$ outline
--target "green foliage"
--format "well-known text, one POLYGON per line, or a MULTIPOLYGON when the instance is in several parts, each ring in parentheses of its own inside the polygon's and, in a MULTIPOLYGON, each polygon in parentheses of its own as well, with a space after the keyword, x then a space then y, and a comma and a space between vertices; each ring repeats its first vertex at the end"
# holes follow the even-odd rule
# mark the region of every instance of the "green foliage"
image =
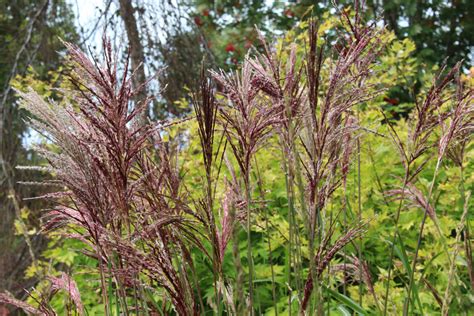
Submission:
MULTIPOLYGON (((322 216, 326 219, 337 218, 335 228, 338 236, 360 218, 369 223, 363 238, 348 245, 335 258, 331 265, 347 263, 347 256, 360 253, 369 268, 369 275, 373 288, 364 280, 335 271, 324 274, 321 280, 321 292, 329 314, 350 315, 356 313, 363 315, 377 315, 382 313, 381 307, 384 300, 388 300, 389 314, 397 315, 403 311, 409 279, 412 272, 411 264, 417 247, 418 229, 424 211, 415 205, 403 203, 398 228, 393 224, 398 203, 385 194, 387 190, 399 187, 403 180, 404 166, 391 137, 391 126, 403 139, 408 138, 408 121, 413 114, 414 100, 419 99, 431 82, 431 70, 419 75, 420 63, 413 57, 416 50, 414 42, 408 39, 398 40, 392 32, 386 31, 381 37, 386 49, 374 68, 382 75, 372 79, 373 90, 383 89, 387 92, 373 101, 362 104, 357 110, 360 124, 366 128, 358 137, 361 155, 352 162, 346 185, 338 188, 322 216), (387 101, 411 85, 420 79, 420 95, 394 104, 387 101), (388 253, 394 234, 396 238, 394 246, 395 256, 391 263, 388 253), (391 288, 390 297, 384 297, 386 281, 391 288), (390 265, 394 266, 390 279, 388 271, 390 265)), ((259 314, 273 315, 277 312, 283 315, 289 314, 288 289, 292 288, 294 294, 291 298, 294 313, 301 295, 295 290, 297 281, 288 285, 288 275, 294 273, 295 267, 288 267, 288 242, 290 238, 289 201, 283 157, 277 135, 273 135, 256 155, 257 166, 252 169, 251 180, 259 185, 252 187, 254 224, 251 231, 255 274, 255 303, 259 314), (277 302, 273 296, 275 290, 277 302)), ((436 192, 432 202, 439 219, 442 239, 433 221, 427 220, 423 243, 415 266, 413 315, 424 314, 428 315, 439 314, 442 310, 437 298, 443 295, 449 281, 450 255, 443 251, 443 237, 450 253, 460 244, 452 235, 460 222, 465 202, 460 194, 460 186, 468 193, 474 189, 474 148, 471 143, 467 150, 462 179, 459 167, 445 159, 433 185, 436 192)), ((57 236, 52 238, 39 263, 28 270, 29 276, 55 274, 61 270, 69 270, 77 283, 89 315, 100 314, 103 310, 103 302, 98 292, 99 282, 92 273, 97 261, 80 254, 84 246, 76 241, 57 236)), ((205 175, 197 124, 193 119, 169 128, 162 136, 171 151, 179 151, 180 174, 193 200, 202 196, 205 175)), ((474 309, 474 298, 469 282, 467 253, 462 249, 454 260, 456 271, 450 312, 455 315, 474 309)), ((208 257, 198 247, 191 249, 197 281, 203 291, 202 298, 209 313, 217 310, 212 265, 208 257)), ((240 229, 236 239, 232 240, 224 257, 223 274, 229 278, 228 283, 235 282, 237 277, 232 248, 238 248, 243 264, 244 273, 248 273, 249 267, 246 251, 248 241, 244 229, 240 229)), ((287 33, 276 45, 285 57, 289 55, 289 42, 298 44, 297 56, 299 64, 304 55, 303 45, 308 24, 304 22, 287 33)), ((437 161, 430 159, 417 178, 417 186, 425 193, 429 191, 437 161)), ((307 236, 300 234, 300 249, 305 275, 309 274, 309 242, 307 236)), ((220 214, 226 192, 221 180, 216 190, 215 215, 220 214)), ((17 87, 35 86, 47 96, 49 89, 27 77, 18 81, 17 87)), ((335 27, 348 27, 327 16, 320 28, 321 35, 335 27)), ((158 290, 146 294, 154 305, 166 305, 164 295, 158 290)), ((59 295, 50 303, 61 313, 66 311, 67 297, 59 295)), ((239 170, 234 157, 229 156, 230 165, 222 170, 221 177, 232 178, 231 169, 239 170)), ((430 148, 420 160, 436 156, 436 148, 430 148)), ((37 285, 40 292, 48 288, 48 280, 37 285)), ((462 77, 466 85, 472 84, 472 75, 462 77)), ((303 231, 304 223, 296 222, 296 231, 303 231)), ((465 225, 471 228, 474 222, 469 216, 465 225)), ((324 79, 329 77, 328 68, 322 68, 324 79)), ((303 204, 295 202, 297 212, 301 212, 303 204)), ((188 106, 184 98, 178 103, 183 107, 188 106)), ((209 242, 203 246, 210 252, 212 247, 209 242)), ((116 298, 112 306, 120 308, 116 298)), ((319 45, 329 40, 321 37, 319 45)), ((329 56, 325 63, 332 62, 329 56)), ((243 176, 236 171, 239 179, 243 176)))
MULTIPOLYGON (((251 1, 243 4, 238 1, 219 1, 200 0, 191 2, 194 13, 194 23, 201 28, 208 37, 209 43, 219 60, 231 64, 242 58, 245 54, 250 44, 256 44, 256 39, 254 29, 255 25, 262 29, 267 35, 278 34, 290 30, 301 22, 311 17, 315 17, 324 23, 328 14, 334 15, 336 11, 352 5, 353 1, 341 0, 334 7, 334 2, 325 0, 316 2, 308 0, 296 1, 251 1), (233 44, 235 50, 229 51, 225 50, 228 44, 233 44)), ((424 63, 431 65, 443 63, 446 57, 449 65, 453 65, 461 59, 467 60, 467 65, 472 64, 473 29, 474 25, 469 17, 474 8, 473 2, 468 0, 450 1, 414 1, 408 0, 380 1, 372 0, 366 2, 364 13, 365 19, 379 18, 398 38, 403 39, 410 38, 416 45, 416 58, 424 63)))
MULTIPOLYGON (((24 278, 26 268, 35 260, 35 256, 41 252, 46 243, 42 235, 36 235, 33 231, 39 231, 40 219, 39 210, 45 207, 44 203, 23 200, 23 198, 44 194, 44 187, 29 187, 17 183, 27 178, 32 181, 38 181, 45 178, 44 175, 34 175, 17 170, 14 166, 36 164, 39 160, 38 155, 25 145, 32 139, 24 119, 24 112, 20 110, 12 86, 18 87, 16 78, 33 74, 43 88, 36 86, 45 96, 55 97, 49 88, 60 70, 60 52, 64 51, 60 38, 77 42, 78 38, 74 24, 74 17, 67 1, 59 0, 50 1, 22 0, 15 1, 3 0, 0 3, 0 146, 0 247, 0 291, 9 290, 14 296, 25 297, 24 289, 32 287, 38 281, 29 274, 24 278)), ((25 89, 31 83, 23 82, 20 87, 25 89)))

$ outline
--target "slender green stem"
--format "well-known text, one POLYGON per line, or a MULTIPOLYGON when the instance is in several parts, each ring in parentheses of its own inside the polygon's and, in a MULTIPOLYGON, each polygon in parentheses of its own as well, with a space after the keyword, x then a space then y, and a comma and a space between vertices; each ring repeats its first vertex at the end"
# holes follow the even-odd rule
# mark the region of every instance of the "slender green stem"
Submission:
MULTIPOLYGON (((473 273, 474 266, 472 263, 471 241, 469 231, 470 233, 469 223, 470 225, 470 215, 468 212, 467 216, 466 223, 464 231, 465 235, 464 237, 465 247, 465 251, 467 259, 468 265, 468 272, 471 285, 471 292, 474 293, 474 271, 473 273)), ((460 170, 460 192, 462 199, 462 203, 465 204, 466 202, 466 195, 464 179, 464 168, 461 161, 460 170)))
POLYGON ((275 274, 273 264, 272 251, 271 240, 271 236, 269 232, 268 215, 268 209, 265 213, 265 228, 268 233, 267 239, 268 239, 269 260, 271 270, 272 288, 272 296, 275 313, 275 316, 278 316, 277 300, 276 293, 275 278, 275 274))
POLYGON ((99 269, 101 285, 101 291, 104 307, 105 315, 107 316, 111 315, 111 301, 109 298, 112 292, 111 285, 111 279, 109 279, 109 286, 107 286, 107 283, 105 279, 104 262, 103 264, 102 255, 99 249, 97 249, 96 253, 98 258, 99 264, 99 269))
POLYGON ((394 252, 396 239, 398 234, 398 225, 403 202, 405 196, 405 192, 407 185, 409 174, 409 164, 406 168, 403 183, 402 192, 397 211, 395 219, 395 229, 390 246, 390 251, 389 262, 388 273, 385 292, 384 310, 383 315, 386 316, 387 314, 387 310, 389 297, 390 287, 390 281, 392 269, 392 265, 394 257, 394 252))
MULTIPOLYGON (((343 208, 343 233, 345 234, 347 231, 347 204, 348 200, 347 193, 347 184, 345 180, 344 183, 344 189, 343 208)), ((346 278, 344 275, 343 286, 343 295, 347 295, 346 282, 346 278)), ((347 271, 347 259, 345 255, 343 258, 343 266, 344 272, 347 271)))
POLYGON ((461 219, 459 224, 456 229, 456 241, 454 247, 453 255, 453 259, 451 262, 448 275, 448 283, 445 292, 442 305, 442 316, 448 316, 449 311, 449 307, 451 300, 450 293, 452 281, 454 279, 456 279, 455 273, 456 269, 456 264, 455 262, 460 250, 459 251, 460 245, 462 232, 466 224, 466 220, 468 213, 468 202, 463 195, 461 192, 461 198, 463 202, 461 219))
MULTIPOLYGON (((290 169, 287 159, 284 159, 285 179, 286 190, 288 203, 288 215, 289 233, 288 244, 287 253, 288 251, 287 258, 287 280, 288 286, 291 290, 292 279, 291 277, 292 261, 292 252, 293 230, 292 218, 293 208, 293 198, 292 191, 290 187, 291 183, 290 174, 289 168, 290 169)), ((288 295, 288 304, 289 316, 292 312, 292 306, 291 302, 292 296, 292 292, 293 291, 289 290, 288 295)), ((281 152, 284 153, 284 150, 281 152)))
MULTIPOLYGON (((272 249, 271 240, 271 235, 270 233, 268 215, 269 211, 267 207, 264 207, 264 213, 265 229, 267 233, 267 243, 269 252, 268 257, 269 262, 271 271, 272 289, 272 295, 273 305, 275 312, 275 316, 278 316, 277 301, 276 292, 275 279, 275 275, 273 263, 272 249)), ((255 157, 255 167, 257 175, 258 181, 258 186, 261 200, 265 200, 265 195, 260 170, 258 166, 258 161, 255 157)))
MULTIPOLYGON (((428 213, 428 209, 425 209, 419 232, 415 254, 412 265, 409 281, 407 300, 404 310, 404 315, 407 315, 411 299, 411 295, 414 281, 414 275, 416 267, 416 263, 418 258, 419 250, 421 246, 422 236, 424 229, 428 213)), ((429 205, 432 195, 434 185, 438 172, 441 161, 442 160, 438 159, 430 186, 426 203, 429 205)), ((449 260, 449 253, 448 258, 449 260)))
MULTIPOLYGON (((232 250, 234 259, 234 263, 236 271, 236 280, 235 285, 236 299, 235 304, 236 302, 236 310, 237 314, 243 314, 243 307, 245 302, 244 297, 243 289, 244 279, 244 275, 240 257, 240 253, 238 235, 237 225, 235 225, 232 230, 232 250)), ((232 217, 233 215, 235 219, 235 208, 231 207, 232 217)))
POLYGON ((246 197, 247 223, 247 251, 249 274, 248 272, 249 290, 249 303, 250 305, 249 310, 251 316, 254 314, 254 298, 253 279, 254 271, 252 253, 251 225, 251 199, 250 176, 250 172, 249 167, 245 175, 246 197))
MULTIPOLYGON (((358 201, 358 222, 360 223, 362 220, 362 210, 361 189, 361 163, 360 152, 361 154, 360 146, 360 142, 357 138, 357 179, 358 201)), ((360 237, 359 240, 358 252, 359 268, 359 280, 362 280, 362 269, 363 271, 362 262, 362 237, 360 237)), ((359 305, 362 305, 362 282, 359 282, 359 305)), ((357 112, 359 120, 359 108, 357 112)))
MULTIPOLYGON (((292 151, 292 156, 293 165, 292 163, 293 170, 292 177, 293 181, 292 185, 294 197, 294 201, 296 202, 295 188, 293 185, 293 183, 296 183, 296 187, 298 190, 299 196, 299 205, 304 223, 308 223, 307 208, 306 203, 305 192, 305 188, 303 183, 301 167, 299 157, 295 143, 293 143, 291 147, 292 151)), ((296 277, 297 288, 300 301, 303 297, 304 287, 304 281, 302 281, 302 259, 303 257, 302 252, 300 231, 300 227, 297 215, 294 211, 295 239, 296 247, 295 252, 295 256, 296 277)), ((295 139, 294 135, 290 139, 295 139)), ((290 129, 293 131, 293 127, 290 129)))

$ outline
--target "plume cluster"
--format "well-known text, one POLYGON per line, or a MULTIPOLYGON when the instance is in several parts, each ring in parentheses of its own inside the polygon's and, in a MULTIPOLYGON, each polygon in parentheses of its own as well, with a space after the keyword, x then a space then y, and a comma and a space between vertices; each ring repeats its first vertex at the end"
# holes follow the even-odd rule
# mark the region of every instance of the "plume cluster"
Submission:
MULTIPOLYGON (((173 144, 164 140, 165 129, 180 122, 159 121, 154 124, 141 120, 152 97, 135 102, 149 81, 134 87, 135 70, 129 69, 128 58, 122 69, 105 38, 103 60, 90 58, 74 45, 65 42, 72 66, 69 80, 73 89, 63 90, 65 105, 47 100, 34 91, 18 92, 28 113, 31 126, 44 135, 50 144, 35 148, 47 162, 47 166, 22 168, 50 172, 56 179, 44 182, 62 189, 36 198, 53 200, 55 206, 44 215, 45 231, 67 227, 67 237, 78 239, 86 245, 83 253, 97 260, 105 313, 111 314, 110 297, 115 296, 121 309, 139 314, 161 314, 197 315, 205 313, 206 304, 218 314, 254 314, 259 310, 252 291, 260 284, 254 280, 252 244, 257 226, 264 216, 268 230, 267 205, 256 207, 255 188, 259 185, 262 201, 265 196, 256 161, 259 149, 275 140, 280 146, 287 192, 289 237, 275 229, 288 244, 287 260, 289 314, 293 300, 297 295, 299 312, 305 316, 314 295, 320 295, 321 277, 341 270, 365 283, 379 305, 368 265, 361 257, 340 255, 345 247, 364 235, 367 224, 359 217, 341 226, 340 209, 330 219, 324 216, 338 189, 343 185, 345 191, 353 156, 360 155, 359 138, 362 133, 357 106, 378 96, 383 90, 374 83, 378 60, 386 45, 385 31, 374 24, 363 24, 357 5, 354 17, 344 11, 337 32, 337 50, 327 47, 315 21, 309 21, 307 46, 298 47, 296 43, 278 52, 259 34, 262 49, 246 56, 240 70, 230 73, 202 69, 199 88, 192 96, 203 168, 199 188, 187 186, 173 144), (209 269, 214 288, 213 297, 204 302, 200 281, 196 276, 196 264, 209 269), (232 275, 226 275, 225 259, 230 247, 233 257, 232 275), (240 239, 247 233, 247 255, 241 262, 240 239), (331 266, 331 261, 343 257, 345 262, 331 266), (159 304, 149 298, 159 297, 159 304), (248 273, 248 284, 242 277, 248 273), (220 176, 224 168, 229 174, 220 176), (305 48, 303 57, 297 53, 305 48)), ((445 75, 436 75, 422 102, 418 102, 409 120, 409 135, 404 142, 390 122, 386 122, 406 170, 403 187, 386 191, 386 195, 401 201, 394 226, 397 226, 402 202, 407 200, 421 209, 436 222, 435 208, 431 200, 432 187, 427 195, 416 186, 416 178, 426 161, 413 170, 416 161, 436 145, 438 150, 438 167, 445 154, 462 168, 465 149, 474 129, 473 90, 459 88, 453 96, 448 92, 460 69, 458 65, 445 75)), ((58 277, 50 277, 51 291, 65 290, 80 315, 85 312, 77 285, 66 273, 58 277)), ((33 314, 55 315, 46 304, 35 307, 0 293, 0 302, 16 305, 33 314)), ((268 239, 274 303, 277 310, 270 232, 258 232, 268 239)))
MULTIPOLYGON (((124 70, 119 73, 117 60, 108 41, 104 40, 104 59, 100 63, 89 58, 75 46, 66 43, 73 68, 69 79, 75 89, 63 92, 70 102, 65 106, 46 101, 33 90, 26 93, 19 92, 24 106, 31 114, 31 124, 57 147, 53 150, 43 147, 35 148, 48 162, 47 170, 54 174, 59 183, 66 190, 44 196, 56 200, 57 206, 46 215, 46 228, 51 229, 66 225, 72 226, 79 234, 73 235, 90 245, 86 252, 98 260, 104 292, 106 287, 105 280, 112 277, 120 294, 126 297, 127 289, 150 288, 150 284, 155 282, 165 289, 179 314, 192 314, 197 309, 189 279, 181 277, 174 262, 177 257, 182 258, 181 269, 188 270, 190 257, 185 240, 194 240, 189 223, 193 221, 192 210, 184 203, 185 195, 181 190, 179 174, 166 144, 161 141, 159 133, 168 123, 162 121, 157 124, 140 124, 138 119, 141 113, 147 109, 149 98, 133 107, 131 102, 144 86, 133 87, 131 75, 126 62, 124 70)), ((75 299, 79 296, 74 287, 66 286, 63 279, 53 279, 56 288, 69 289, 78 309, 83 309, 75 299)))

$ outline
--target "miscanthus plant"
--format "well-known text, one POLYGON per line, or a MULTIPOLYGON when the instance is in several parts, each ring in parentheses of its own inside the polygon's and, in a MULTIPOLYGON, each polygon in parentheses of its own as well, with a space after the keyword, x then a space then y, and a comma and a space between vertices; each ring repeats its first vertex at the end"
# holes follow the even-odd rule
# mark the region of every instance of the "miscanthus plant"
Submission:
MULTIPOLYGON (((32 127, 48 139, 48 145, 35 147, 48 164, 40 167, 22 167, 51 173, 55 179, 44 184, 59 187, 57 191, 38 198, 52 200, 54 206, 44 214, 44 231, 60 231, 65 238, 78 240, 84 244, 83 255, 93 259, 101 305, 105 314, 182 315, 329 314, 333 312, 369 314, 423 314, 424 305, 420 293, 425 288, 435 297, 443 314, 448 314, 456 293, 463 293, 464 279, 458 275, 456 262, 462 252, 467 258, 471 292, 474 284, 469 233, 469 191, 464 188, 464 170, 473 129, 474 112, 472 87, 459 79, 460 64, 450 71, 442 69, 416 103, 405 122, 399 126, 384 111, 368 125, 362 109, 385 92, 386 86, 377 79, 384 77, 380 63, 390 42, 388 31, 361 20, 358 10, 351 14, 344 10, 331 33, 310 20, 303 41, 297 39, 289 46, 270 45, 261 37, 261 50, 249 53, 239 70, 233 73, 202 70, 200 89, 193 93, 194 116, 182 121, 143 122, 140 118, 152 98, 137 101, 136 97, 148 82, 136 88, 132 83, 134 74, 127 64, 120 66, 106 39, 102 60, 91 59, 74 45, 66 43, 71 65, 70 88, 62 91, 67 101, 63 104, 47 101, 35 91, 18 92, 32 127), (391 209, 388 234, 382 264, 386 273, 377 273, 369 263, 373 254, 364 243, 372 242, 365 236, 378 215, 364 216, 363 160, 365 156, 363 139, 379 137, 393 143, 391 155, 398 155, 405 174, 387 187, 377 178, 384 207, 391 209), (438 177, 444 161, 449 159, 460 170, 462 215, 456 228, 457 238, 453 244, 446 240, 435 204, 438 177), (448 259, 450 280, 440 293, 418 270, 427 225, 432 223, 441 242, 440 251, 448 259), (402 213, 407 207, 423 210, 414 244, 400 233, 402 213), (262 168, 271 166, 268 157, 276 162, 279 181, 284 182, 284 203, 276 207, 272 199, 273 193, 262 168), (184 170, 191 156, 183 155, 193 142, 198 143, 196 154, 198 170, 184 170), (432 180, 426 189, 419 178, 429 172, 432 180), (172 138, 172 129, 186 130, 185 137, 172 138), (401 305, 394 301, 391 291, 402 293, 401 305), (427 167, 434 158, 435 168, 427 167), (355 282, 359 292, 351 291, 355 282)), ((50 276, 48 291, 33 294, 36 304, 18 301, 7 294, 0 294, 0 302, 16 305, 27 313, 49 315, 57 314, 50 304, 51 295, 60 290, 69 294, 68 313, 88 314, 73 276, 63 273, 60 277, 50 276)))

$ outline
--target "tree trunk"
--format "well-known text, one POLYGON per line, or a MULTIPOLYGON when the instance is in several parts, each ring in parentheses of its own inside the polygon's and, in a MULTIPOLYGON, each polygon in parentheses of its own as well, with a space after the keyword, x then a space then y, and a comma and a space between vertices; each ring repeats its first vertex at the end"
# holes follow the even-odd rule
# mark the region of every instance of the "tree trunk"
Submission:
MULTIPOLYGON (((133 80, 134 87, 137 88, 144 83, 146 79, 144 65, 145 60, 143 47, 139 35, 137 21, 134 14, 134 10, 131 0, 119 0, 120 9, 120 13, 126 29, 130 50, 131 65, 133 70, 135 73, 133 80)), ((135 102, 135 106, 139 106, 139 102, 145 102, 147 95, 146 87, 142 87, 141 91, 136 95, 135 102)), ((140 118, 141 124, 145 124, 148 119, 148 108, 142 114, 140 118)))
POLYGON ((390 29, 394 31, 397 36, 399 36, 398 21, 398 10, 396 6, 392 1, 388 0, 383 0, 383 14, 384 24, 389 26, 390 29))

